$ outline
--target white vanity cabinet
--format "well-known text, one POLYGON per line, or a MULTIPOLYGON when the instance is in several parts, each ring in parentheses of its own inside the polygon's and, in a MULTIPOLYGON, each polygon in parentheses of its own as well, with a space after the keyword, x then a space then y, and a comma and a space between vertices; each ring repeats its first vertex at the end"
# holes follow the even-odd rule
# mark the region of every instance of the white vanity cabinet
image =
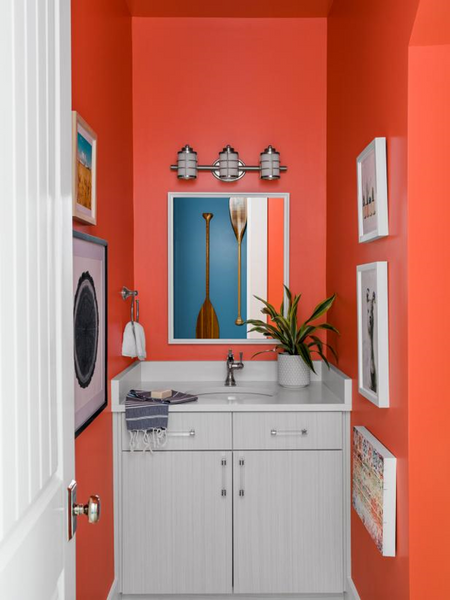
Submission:
POLYGON ((223 594, 232 592, 232 471, 231 452, 209 451, 168 451, 151 454, 147 452, 123 452, 122 551, 123 576, 122 589, 125 594, 223 594))
POLYGON ((140 451, 129 452, 129 436, 122 416, 121 449, 122 490, 121 506, 122 592, 129 594, 224 594, 232 592, 232 446, 231 413, 195 413, 187 412, 170 415, 168 440, 164 448, 153 453, 140 451))
POLYGON ((264 413, 240 413, 233 415, 234 479, 234 592, 269 594, 294 593, 334 593, 343 591, 343 514, 342 415, 338 413, 316 412, 281 413, 268 412, 264 413))
POLYGON ((112 396, 114 416, 115 562, 117 586, 123 600, 175 600, 178 596, 191 600, 262 600, 314 600, 344 599, 350 576, 350 434, 351 380, 335 368, 326 371, 306 389, 293 391, 280 388, 276 382, 276 365, 247 364, 242 374, 254 378, 228 391, 219 379, 220 365, 193 362, 174 366, 170 363, 142 363, 131 367, 115 380, 112 396), (166 388, 198 393, 197 402, 170 407, 167 444, 152 453, 143 451, 142 441, 131 452, 125 423, 124 398, 128 389, 161 389, 166 388), (180 379, 172 381, 168 378, 169 372, 180 379), (211 379, 200 383, 201 376, 211 379))
POLYGON ((154 453, 129 450, 129 439, 122 414, 121 457, 121 505, 120 509, 122 592, 126 594, 205 594, 264 594, 343 593, 344 585, 343 468, 343 415, 338 412, 261 412, 237 413, 177 412, 170 416, 168 444, 154 453))
POLYGON ((319 593, 343 592, 342 468, 341 451, 296 451, 257 451, 235 452, 234 461, 234 592, 244 594, 319 593))

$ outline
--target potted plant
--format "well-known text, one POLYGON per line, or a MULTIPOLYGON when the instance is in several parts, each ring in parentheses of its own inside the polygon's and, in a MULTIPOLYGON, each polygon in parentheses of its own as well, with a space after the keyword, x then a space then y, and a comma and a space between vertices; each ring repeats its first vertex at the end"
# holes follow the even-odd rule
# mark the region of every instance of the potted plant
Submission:
POLYGON ((297 312, 301 294, 293 296, 290 290, 285 286, 287 301, 286 312, 283 300, 279 313, 270 303, 261 298, 254 296, 265 305, 260 311, 269 317, 272 322, 267 322, 260 320, 250 319, 245 322, 253 326, 251 330, 261 333, 267 338, 271 338, 278 341, 278 345, 274 348, 256 353, 254 356, 267 352, 278 352, 278 380, 280 385, 290 388, 299 388, 309 385, 311 371, 315 372, 312 356, 313 353, 317 353, 329 368, 329 363, 324 353, 325 346, 337 359, 337 354, 332 346, 327 344, 315 334, 320 330, 332 331, 339 334, 338 330, 329 323, 321 323, 316 325, 312 324, 330 309, 336 297, 336 293, 317 305, 312 314, 304 323, 298 325, 297 312))

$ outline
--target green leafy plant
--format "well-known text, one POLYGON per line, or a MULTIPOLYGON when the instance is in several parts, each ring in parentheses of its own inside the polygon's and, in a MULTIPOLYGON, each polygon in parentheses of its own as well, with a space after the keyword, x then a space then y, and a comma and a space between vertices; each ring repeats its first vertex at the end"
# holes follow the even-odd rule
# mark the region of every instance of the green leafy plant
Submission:
POLYGON ((271 338, 278 341, 278 345, 274 348, 256 353, 253 357, 266 352, 282 352, 292 355, 299 355, 310 369, 315 372, 311 354, 317 353, 329 368, 329 363, 324 353, 324 348, 327 347, 337 360, 337 355, 333 347, 319 338, 316 334, 319 330, 332 331, 339 334, 338 329, 326 322, 315 325, 312 323, 327 312, 331 307, 336 297, 336 293, 317 305, 312 314, 304 323, 299 324, 297 314, 301 294, 293 295, 289 288, 285 286, 287 302, 286 308, 283 300, 279 312, 268 302, 257 296, 254 296, 265 305, 260 312, 269 316, 273 323, 255 319, 249 319, 244 324, 249 324, 253 326, 251 330, 262 334, 267 338, 271 338))

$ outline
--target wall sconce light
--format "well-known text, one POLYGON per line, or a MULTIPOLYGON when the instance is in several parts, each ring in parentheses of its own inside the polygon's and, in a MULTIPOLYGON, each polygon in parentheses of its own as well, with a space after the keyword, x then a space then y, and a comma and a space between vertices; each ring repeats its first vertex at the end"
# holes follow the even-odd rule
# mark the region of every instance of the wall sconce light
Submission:
POLYGON ((251 171, 260 173, 260 178, 266 180, 276 180, 280 178, 280 173, 287 171, 287 166, 280 166, 280 154, 270 144, 260 155, 260 162, 259 166, 246 166, 244 162, 240 160, 238 152, 228 144, 219 154, 219 159, 215 161, 212 165, 198 165, 197 154, 190 145, 185 145, 178 153, 178 158, 177 165, 171 165, 171 170, 177 170, 177 178, 187 180, 192 179, 196 179, 198 171, 210 171, 219 181, 229 182, 236 181, 242 178, 247 172, 251 171))

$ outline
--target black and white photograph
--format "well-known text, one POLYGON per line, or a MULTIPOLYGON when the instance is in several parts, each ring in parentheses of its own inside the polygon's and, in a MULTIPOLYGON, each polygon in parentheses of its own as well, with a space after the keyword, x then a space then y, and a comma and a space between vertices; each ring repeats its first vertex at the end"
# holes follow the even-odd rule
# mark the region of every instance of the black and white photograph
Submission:
POLYGON ((387 277, 387 262, 377 262, 358 266, 357 271, 358 317, 358 342, 359 392, 368 399, 379 407, 384 408, 389 406, 389 366, 387 277))

